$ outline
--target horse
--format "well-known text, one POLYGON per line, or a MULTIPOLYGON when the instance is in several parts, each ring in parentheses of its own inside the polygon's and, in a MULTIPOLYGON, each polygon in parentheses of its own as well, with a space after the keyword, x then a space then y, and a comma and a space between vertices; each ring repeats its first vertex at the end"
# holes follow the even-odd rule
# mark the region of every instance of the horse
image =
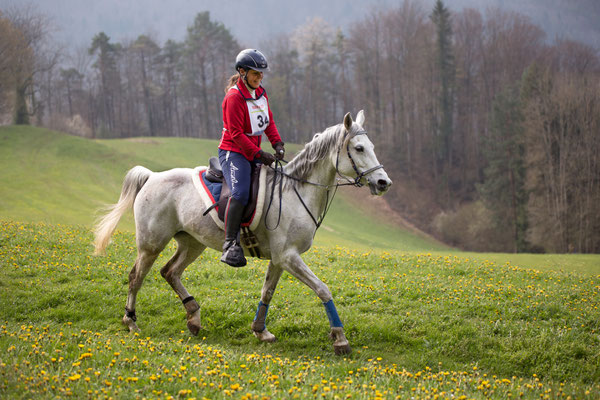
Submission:
MULTIPOLYGON (((332 199, 331 195, 340 185, 369 186, 372 195, 383 195, 393 183, 376 157, 373 146, 364 127, 365 116, 361 109, 355 122, 349 112, 344 116, 343 122, 314 135, 313 139, 284 167, 267 167, 267 184, 272 186, 274 190, 267 190, 265 204, 270 203, 272 211, 264 213, 254 233, 260 244, 260 252, 269 262, 258 307, 250 329, 262 342, 273 342, 277 338, 266 327, 267 312, 282 272, 286 271, 312 289, 323 303, 330 323, 330 335, 336 355, 352 352, 329 289, 302 260, 301 255, 311 247, 316 232, 332 199)), ((120 219, 125 212, 133 208, 136 231, 137 258, 129 274, 128 294, 122 323, 132 332, 139 332, 135 310, 136 296, 155 260, 173 237, 177 243, 176 252, 159 272, 179 296, 187 313, 187 326, 192 335, 197 335, 201 328, 200 305, 188 292, 181 282, 182 273, 207 247, 221 251, 225 235, 210 216, 202 216, 207 208, 193 184, 191 177, 194 169, 177 168, 161 172, 153 172, 143 166, 135 166, 126 173, 118 202, 107 207, 95 226, 95 254, 103 254, 120 219)))

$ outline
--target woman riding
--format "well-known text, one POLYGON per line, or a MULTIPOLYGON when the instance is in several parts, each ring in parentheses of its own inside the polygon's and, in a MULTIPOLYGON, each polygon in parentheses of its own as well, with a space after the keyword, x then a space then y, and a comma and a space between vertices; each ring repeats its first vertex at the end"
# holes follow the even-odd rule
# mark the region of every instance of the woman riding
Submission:
POLYGON ((239 234, 243 210, 248 202, 252 169, 261 164, 269 165, 277 159, 282 160, 285 153, 284 144, 275 125, 265 89, 261 86, 264 71, 269 70, 266 58, 259 50, 247 49, 237 54, 235 66, 237 73, 231 77, 225 90, 226 94, 222 104, 223 116, 223 130, 218 152, 224 176, 231 193, 225 214, 225 239, 221 261, 235 267, 246 266, 246 260, 240 244, 239 234), (260 149, 261 137, 264 132, 275 150, 275 156, 260 149))

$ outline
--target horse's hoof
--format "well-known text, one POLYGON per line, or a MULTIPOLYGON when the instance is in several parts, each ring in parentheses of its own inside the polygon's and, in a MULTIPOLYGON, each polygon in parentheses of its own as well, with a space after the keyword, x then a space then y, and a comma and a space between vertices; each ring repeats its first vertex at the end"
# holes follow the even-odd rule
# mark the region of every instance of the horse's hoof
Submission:
POLYGON ((126 316, 124 316, 122 320, 123 325, 124 325, 128 328, 131 333, 137 333, 141 332, 141 331, 134 320, 126 316))
POLYGON ((200 317, 200 310, 197 306, 196 310, 191 313, 188 312, 187 317, 187 325, 188 329, 192 335, 197 336, 200 330, 201 329, 202 329, 200 317))
POLYGON ((266 329, 265 329, 261 332, 253 331, 254 335, 260 340, 263 342, 270 343, 276 342, 277 338, 266 329))
POLYGON ((335 354, 338 355, 344 355, 349 354, 353 351, 352 350, 349 344, 344 344, 346 345, 333 345, 335 354))
POLYGON ((201 328, 202 330, 202 326, 196 324, 192 322, 188 322, 187 325, 188 329, 193 336, 197 336, 200 330, 201 328))

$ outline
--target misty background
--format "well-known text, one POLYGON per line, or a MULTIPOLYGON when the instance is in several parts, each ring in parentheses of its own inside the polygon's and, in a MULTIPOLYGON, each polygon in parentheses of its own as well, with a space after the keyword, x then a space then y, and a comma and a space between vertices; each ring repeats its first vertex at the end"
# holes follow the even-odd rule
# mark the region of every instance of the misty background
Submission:
MULTIPOLYGON (((160 43, 170 39, 178 41, 183 40, 187 29, 198 12, 209 11, 212 19, 224 23, 243 46, 260 47, 261 42, 279 34, 288 33, 315 17, 320 17, 332 26, 347 31, 350 25, 376 11, 400 5, 399 0, 315 0, 295 1, 265 0, 258 3, 236 0, 141 0, 137 1, 115 0, 92 1, 88 0, 0 0, 0 8, 26 4, 32 4, 55 22, 55 39, 68 47, 88 46, 95 34, 102 31, 116 41, 135 39, 141 34, 147 34, 160 43)), ((596 0, 446 0, 445 5, 454 12, 459 12, 466 8, 474 8, 483 12, 490 7, 496 7, 508 11, 515 11, 527 16, 547 33, 547 40, 562 39, 573 39, 600 49, 600 1, 596 0)), ((420 0, 420 4, 426 9, 433 8, 434 0, 420 0)))

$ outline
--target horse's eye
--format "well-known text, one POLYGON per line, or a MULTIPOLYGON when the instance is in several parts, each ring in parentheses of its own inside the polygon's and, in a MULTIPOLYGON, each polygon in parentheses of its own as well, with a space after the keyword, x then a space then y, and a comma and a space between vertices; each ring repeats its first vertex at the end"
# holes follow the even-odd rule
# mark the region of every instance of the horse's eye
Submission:
POLYGON ((364 147, 361 145, 359 145, 355 147, 355 150, 360 153, 364 151, 364 147))

